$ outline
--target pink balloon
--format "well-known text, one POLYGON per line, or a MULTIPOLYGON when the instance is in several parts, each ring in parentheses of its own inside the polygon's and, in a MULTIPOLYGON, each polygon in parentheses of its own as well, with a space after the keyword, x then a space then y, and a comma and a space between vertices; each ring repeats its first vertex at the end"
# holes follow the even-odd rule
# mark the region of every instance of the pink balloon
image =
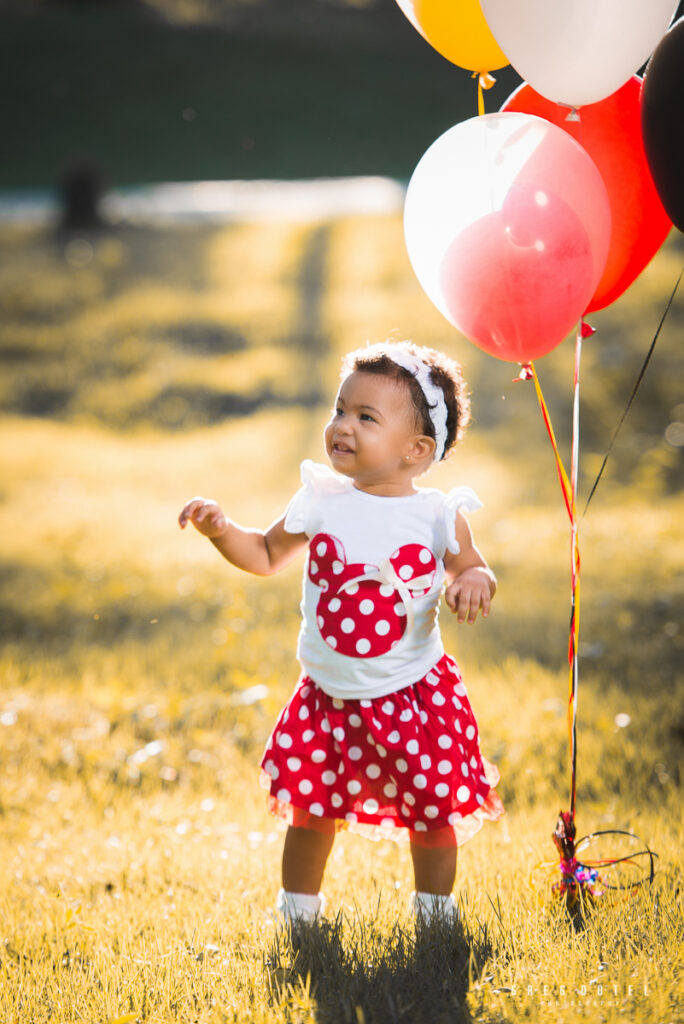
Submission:
POLYGON ((421 285, 442 314, 472 342, 498 358, 524 363, 545 354, 560 343, 582 316, 603 273, 609 248, 611 221, 609 197, 600 172, 583 147, 558 126, 529 114, 499 113, 471 119, 448 130, 426 151, 414 172, 407 191, 404 222, 408 254, 421 285))
POLYGON ((464 334, 474 343, 494 356, 511 361, 526 362, 544 355, 558 344, 574 326, 592 288, 594 279, 591 241, 579 217, 562 199, 547 190, 542 192, 530 185, 513 185, 499 210, 476 221, 452 242, 442 262, 441 282, 447 306, 464 334))

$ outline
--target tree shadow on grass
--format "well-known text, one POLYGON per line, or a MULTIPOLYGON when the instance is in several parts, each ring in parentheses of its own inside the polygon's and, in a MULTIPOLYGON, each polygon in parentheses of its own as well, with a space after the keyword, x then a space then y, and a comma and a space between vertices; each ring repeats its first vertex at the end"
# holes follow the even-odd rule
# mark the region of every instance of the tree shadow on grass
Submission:
POLYGON ((479 976, 492 948, 487 926, 480 923, 451 925, 442 921, 405 926, 398 923, 381 929, 359 915, 349 918, 340 913, 334 920, 305 927, 278 931, 264 960, 272 1001, 284 1007, 302 1007, 302 1000, 311 999, 317 1024, 390 1024, 409 1021, 413 1024, 468 1024, 472 1019, 466 999, 470 983, 479 976))

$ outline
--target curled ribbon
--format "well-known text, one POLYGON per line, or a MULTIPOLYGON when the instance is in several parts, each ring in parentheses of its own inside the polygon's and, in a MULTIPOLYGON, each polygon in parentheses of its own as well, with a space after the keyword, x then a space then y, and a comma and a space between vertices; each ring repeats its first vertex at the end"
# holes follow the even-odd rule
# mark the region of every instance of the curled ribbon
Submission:
POLYGON ((429 589, 433 581, 433 573, 428 574, 406 581, 398 575, 389 559, 384 559, 376 569, 349 579, 343 585, 338 588, 338 594, 349 590, 352 585, 365 581, 376 581, 382 585, 388 585, 397 591, 404 605, 407 618, 407 631, 412 631, 414 623, 414 614, 412 606, 413 592, 429 589))
POLYGON ((493 75, 486 71, 479 72, 475 71, 470 77, 478 79, 478 115, 482 116, 485 112, 483 90, 490 90, 495 84, 496 80, 493 75))

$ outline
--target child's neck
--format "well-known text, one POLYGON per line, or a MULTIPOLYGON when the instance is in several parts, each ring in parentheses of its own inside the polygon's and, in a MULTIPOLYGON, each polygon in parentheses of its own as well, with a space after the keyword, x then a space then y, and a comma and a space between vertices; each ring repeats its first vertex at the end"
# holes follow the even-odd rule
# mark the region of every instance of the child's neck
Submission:
POLYGON ((410 496, 417 493, 417 489, 414 483, 414 478, 419 475, 412 466, 411 469, 376 478, 369 475, 360 477, 351 477, 355 489, 378 497, 397 497, 410 496))
POLYGON ((396 486, 391 484, 363 484, 353 481, 353 485, 355 489, 372 495, 384 497, 395 497, 410 496, 417 493, 417 489, 413 486, 412 481, 409 485, 401 487, 397 484, 396 486))

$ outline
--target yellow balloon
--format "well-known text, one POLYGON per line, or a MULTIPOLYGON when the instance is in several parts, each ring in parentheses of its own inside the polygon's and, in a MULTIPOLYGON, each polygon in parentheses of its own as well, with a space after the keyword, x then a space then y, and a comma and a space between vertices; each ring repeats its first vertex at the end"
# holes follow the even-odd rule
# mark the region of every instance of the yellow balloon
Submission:
POLYGON ((452 62, 471 71, 483 73, 501 68, 509 63, 508 59, 495 41, 482 12, 479 0, 396 0, 402 11, 424 38, 443 56, 452 62))

